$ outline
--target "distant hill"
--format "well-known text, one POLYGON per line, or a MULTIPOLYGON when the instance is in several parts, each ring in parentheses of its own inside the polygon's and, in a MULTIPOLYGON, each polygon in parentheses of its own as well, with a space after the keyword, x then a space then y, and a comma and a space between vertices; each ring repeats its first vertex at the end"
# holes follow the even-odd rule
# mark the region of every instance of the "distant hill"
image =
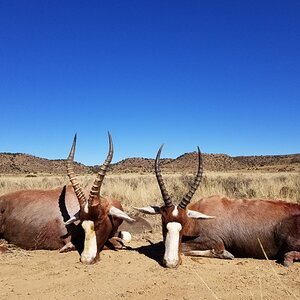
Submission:
MULTIPOLYGON (((270 171, 274 172, 283 171, 289 172, 294 171, 300 171, 300 154, 265 156, 240 156, 234 157, 224 154, 203 154, 203 166, 205 171, 270 171)), ((14 153, 0 153, 0 174, 66 174, 66 160, 52 160, 36 157, 28 154, 14 153)), ((161 168, 163 172, 174 173, 195 173, 197 166, 197 152, 183 154, 175 159, 161 159, 161 168)), ((154 159, 142 158, 128 158, 110 166, 110 173, 149 173, 154 172, 154 159)), ((74 167, 76 174, 91 174, 97 172, 99 166, 87 166, 75 162, 74 167)))
MULTIPOLYGON (((26 154, 16 153, 0 153, 0 174, 38 174, 42 173, 49 174, 66 174, 66 160, 52 160, 41 158, 26 154)), ((79 174, 91 173, 93 172, 91 168, 79 163, 74 163, 74 170, 79 174)))
MULTIPOLYGON (((268 156, 240 156, 234 157, 224 154, 203 154, 203 164, 204 170, 211 171, 249 171, 253 170, 270 171, 300 171, 300 154, 299 154, 268 156)), ((167 171, 186 172, 195 172, 197 164, 197 154, 195 153, 187 153, 165 164, 162 168, 167 171)))

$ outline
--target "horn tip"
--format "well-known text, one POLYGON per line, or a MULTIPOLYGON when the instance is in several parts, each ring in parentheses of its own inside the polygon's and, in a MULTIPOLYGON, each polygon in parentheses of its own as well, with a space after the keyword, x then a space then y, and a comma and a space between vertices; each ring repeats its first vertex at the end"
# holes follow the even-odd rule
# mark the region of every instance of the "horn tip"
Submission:
POLYGON ((159 149, 157 154, 157 158, 159 158, 162 150, 164 146, 164 144, 162 144, 159 149))
POLYGON ((75 132, 73 141, 73 145, 76 144, 77 138, 77 132, 75 132))
POLYGON ((113 151, 114 148, 113 145, 112 137, 109 130, 108 129, 108 133, 109 143, 110 151, 113 151))

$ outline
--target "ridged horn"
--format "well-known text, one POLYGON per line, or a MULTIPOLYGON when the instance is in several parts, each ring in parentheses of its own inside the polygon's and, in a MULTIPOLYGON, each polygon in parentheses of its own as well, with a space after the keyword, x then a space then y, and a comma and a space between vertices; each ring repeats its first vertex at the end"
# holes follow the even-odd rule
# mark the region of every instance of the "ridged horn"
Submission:
POLYGON ((197 174, 191 187, 188 193, 184 196, 179 205, 181 208, 185 209, 190 202, 193 196, 200 184, 202 177, 203 170, 202 163, 202 156, 199 147, 197 147, 198 151, 198 169, 197 174))
POLYGON ((75 134, 73 142, 69 155, 67 159, 67 174, 69 178, 75 193, 79 202, 80 208, 82 208, 85 204, 87 200, 76 178, 73 168, 73 164, 75 151, 76 145, 77 134, 75 134))
POLYGON ((109 143, 109 151, 105 161, 100 168, 100 169, 95 180, 93 185, 90 191, 88 203, 89 203, 89 207, 91 205, 95 205, 94 200, 96 196, 100 196, 100 192, 102 183, 105 176, 108 168, 110 164, 113 157, 113 145, 112 138, 109 132, 108 131, 109 143))
POLYGON ((159 163, 161 153, 163 146, 162 144, 157 154, 155 162, 155 172, 156 176, 161 192, 165 206, 170 207, 172 206, 172 201, 166 189, 161 173, 159 163))

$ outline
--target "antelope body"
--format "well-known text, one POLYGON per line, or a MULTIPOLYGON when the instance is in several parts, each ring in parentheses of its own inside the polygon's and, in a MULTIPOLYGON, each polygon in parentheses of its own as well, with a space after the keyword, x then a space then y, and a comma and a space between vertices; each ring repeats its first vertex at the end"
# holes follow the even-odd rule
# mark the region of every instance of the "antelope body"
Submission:
MULTIPOLYGON (((51 190, 30 190, 20 191, 4 195, 0 197, 0 236, 9 242, 26 249, 47 249, 52 250, 61 248, 70 241, 70 236, 67 237, 67 229, 64 223, 62 215, 59 208, 59 197, 62 192, 62 188, 51 190)), ((72 215, 79 210, 77 198, 71 187, 68 187, 65 199, 68 210, 72 215)))
POLYGON ((80 260, 85 263, 95 263, 99 258, 99 253, 105 245, 111 245, 114 241, 114 236, 123 220, 130 222, 134 222, 123 210, 119 201, 112 199, 106 199, 100 196, 100 188, 108 167, 112 159, 113 153, 113 147, 111 137, 109 134, 109 153, 96 178, 89 194, 82 190, 73 171, 73 162, 76 143, 76 134, 72 146, 67 162, 67 171, 72 186, 50 190, 30 190, 14 192, 0 197, 0 238, 3 238, 12 243, 26 249, 61 249, 62 252, 75 247, 81 255, 80 260), (79 220, 79 224, 75 223, 79 220))
MULTIPOLYGON (((22 248, 31 250, 36 249, 44 249, 51 250, 60 249, 67 245, 71 246, 70 242, 72 238, 84 238, 82 229, 74 224, 65 225, 62 213, 59 204, 59 199, 63 193, 65 205, 69 214, 74 215, 79 210, 79 206, 77 198, 71 185, 66 188, 58 188, 51 190, 27 190, 15 192, 0 196, 0 237, 22 248)), ((102 198, 102 206, 107 205, 113 205, 121 209, 122 208, 119 202, 115 200, 110 201, 102 198)), ((119 222, 119 219, 114 219, 115 224, 119 222)))
POLYGON ((178 206, 174 205, 164 185, 159 166, 161 147, 158 152, 155 164, 155 172, 165 205, 161 207, 151 206, 137 209, 142 212, 152 214, 162 214, 162 229, 165 249, 163 265, 172 268, 177 267, 181 262, 180 254, 211 257, 232 259, 238 257, 265 258, 265 253, 269 259, 277 259, 287 266, 300 259, 300 205, 283 201, 261 200, 250 200, 244 199, 236 200, 218 196, 214 196, 202 199, 194 203, 189 204, 200 183, 202 175, 202 160, 199 148, 198 153, 199 162, 197 174, 190 190, 183 198, 178 206))

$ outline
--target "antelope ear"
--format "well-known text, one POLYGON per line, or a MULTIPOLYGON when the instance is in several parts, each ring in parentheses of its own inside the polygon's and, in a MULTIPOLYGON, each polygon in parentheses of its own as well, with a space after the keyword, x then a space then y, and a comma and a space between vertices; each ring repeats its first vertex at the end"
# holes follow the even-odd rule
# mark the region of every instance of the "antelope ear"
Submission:
POLYGON ((191 210, 187 209, 187 216, 191 218, 198 219, 212 219, 216 217, 214 216, 209 216, 200 212, 193 210, 191 210))
POLYGON ((64 225, 68 225, 73 223, 79 220, 80 218, 79 219, 80 213, 80 209, 77 213, 68 220, 65 222, 64 221, 64 225))
POLYGON ((140 212, 153 215, 156 214, 160 214, 161 210, 160 212, 160 207, 156 206, 149 206, 145 207, 137 208, 139 207, 132 207, 135 209, 139 211, 140 212))
POLYGON ((111 216, 119 218, 126 221, 130 223, 135 222, 136 220, 130 217, 123 211, 113 206, 111 206, 111 208, 109 210, 109 215, 111 215, 111 216))

